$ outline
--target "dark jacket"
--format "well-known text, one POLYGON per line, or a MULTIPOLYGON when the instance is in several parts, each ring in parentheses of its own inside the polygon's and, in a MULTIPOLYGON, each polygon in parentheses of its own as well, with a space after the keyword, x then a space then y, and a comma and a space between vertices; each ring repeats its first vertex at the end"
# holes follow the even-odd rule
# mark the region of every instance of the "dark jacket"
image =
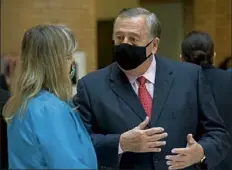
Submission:
POLYGON ((0 157, 1 165, 0 164, 1 168, 1 169, 5 169, 8 168, 8 162, 7 145, 7 138, 6 123, 2 115, 2 110, 9 97, 10 96, 8 92, 4 90, 0 87, 0 138, 1 144, 0 142, 1 149, 0 147, 1 151, 0 157))
MULTIPOLYGON (((217 68, 212 66, 213 65, 205 65, 207 66, 203 66, 203 71, 205 76, 208 83, 211 88, 213 96, 215 100, 216 105, 221 116, 230 133, 232 134, 232 72, 228 72, 217 68)), ((214 169, 228 170, 230 169, 232 170, 232 148, 231 148, 228 153, 225 160, 223 160, 221 164, 214 169)))
MULTIPOLYGON (((209 86, 206 84, 202 69, 198 66, 188 63, 174 61, 160 57, 156 57, 156 75, 154 91, 152 118, 149 127, 163 127, 168 134, 166 141, 167 143, 160 153, 123 153, 121 157, 118 154, 119 140, 121 134, 135 127, 145 119, 146 114, 139 100, 126 76, 120 69, 116 63, 114 63, 105 68, 89 74, 78 81, 77 94, 74 98, 74 103, 79 109, 83 121, 91 136, 98 158, 99 168, 143 169, 150 169, 163 170, 168 169, 166 162, 165 156, 171 154, 171 149, 186 147, 186 138, 189 133, 193 133, 194 137, 203 148, 206 156, 208 169, 212 169, 224 158, 230 145, 228 133, 220 116, 215 105, 209 86), (199 132, 204 131, 203 135, 199 132)), ((197 169, 196 164, 186 169, 197 169)))

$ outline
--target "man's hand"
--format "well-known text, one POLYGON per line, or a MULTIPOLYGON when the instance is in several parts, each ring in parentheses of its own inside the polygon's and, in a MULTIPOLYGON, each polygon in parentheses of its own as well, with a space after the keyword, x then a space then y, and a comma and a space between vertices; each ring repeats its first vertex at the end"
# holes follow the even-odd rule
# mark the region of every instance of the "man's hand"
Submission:
POLYGON ((160 152, 161 150, 161 148, 159 148, 167 143, 164 141, 159 141, 162 139, 166 137, 167 137, 168 133, 164 133, 164 129, 159 127, 155 128, 148 129, 144 130, 148 124, 149 123, 149 119, 147 116, 146 118, 143 122, 133 129, 126 132, 121 135, 120 140, 120 146, 124 153, 125 152, 129 151, 130 152, 160 152))
POLYGON ((182 169, 190 166, 194 164, 199 163, 204 156, 204 151, 201 145, 196 142, 193 138, 192 134, 188 134, 187 139, 187 147, 185 148, 177 148, 172 150, 172 153, 178 154, 176 155, 170 155, 166 156, 167 161, 167 165, 169 165, 169 169, 175 170, 178 169, 182 169))

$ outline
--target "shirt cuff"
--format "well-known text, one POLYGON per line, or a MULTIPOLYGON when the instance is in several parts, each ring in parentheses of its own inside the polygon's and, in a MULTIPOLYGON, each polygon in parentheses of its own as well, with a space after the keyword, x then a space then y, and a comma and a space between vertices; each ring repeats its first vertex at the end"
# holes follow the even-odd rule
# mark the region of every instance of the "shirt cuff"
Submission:
POLYGON ((123 149, 122 151, 121 147, 119 142, 118 153, 119 155, 123 153, 123 149))

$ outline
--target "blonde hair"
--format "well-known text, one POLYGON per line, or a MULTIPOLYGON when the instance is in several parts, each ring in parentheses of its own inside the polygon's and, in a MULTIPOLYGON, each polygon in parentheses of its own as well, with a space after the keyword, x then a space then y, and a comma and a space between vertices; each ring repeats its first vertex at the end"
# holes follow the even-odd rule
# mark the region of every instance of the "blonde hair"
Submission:
POLYGON ((17 63, 13 78, 13 81, 11 87, 12 97, 8 101, 3 110, 3 114, 7 122, 15 116, 16 112, 21 111, 25 109, 30 99, 36 96, 42 89, 46 89, 48 91, 52 93, 62 100, 67 101, 71 99, 72 91, 72 86, 70 78, 68 72, 68 60, 72 58, 72 55, 76 48, 77 43, 74 36, 71 31, 67 28, 63 26, 49 25, 39 25, 32 28, 25 32, 22 42, 21 47, 21 52, 20 59, 17 63))

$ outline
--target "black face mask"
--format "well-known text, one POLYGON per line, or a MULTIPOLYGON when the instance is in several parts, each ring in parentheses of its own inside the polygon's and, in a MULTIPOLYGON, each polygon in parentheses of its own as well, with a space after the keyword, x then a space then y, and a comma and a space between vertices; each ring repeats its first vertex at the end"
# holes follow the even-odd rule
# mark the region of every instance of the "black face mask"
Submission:
POLYGON ((137 46, 124 43, 119 45, 116 45, 114 49, 114 60, 119 64, 122 69, 127 70, 131 70, 136 68, 146 61, 152 54, 152 53, 148 56, 146 56, 146 49, 150 44, 152 41, 145 46, 137 46))

